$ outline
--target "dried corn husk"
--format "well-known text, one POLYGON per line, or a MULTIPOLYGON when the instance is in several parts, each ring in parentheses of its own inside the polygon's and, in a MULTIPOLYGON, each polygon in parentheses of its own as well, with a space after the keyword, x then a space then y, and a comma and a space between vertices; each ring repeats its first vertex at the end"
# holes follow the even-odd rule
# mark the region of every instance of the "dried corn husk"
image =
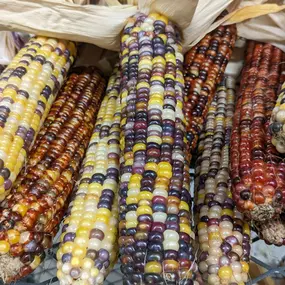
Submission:
POLYGON ((0 30, 9 30, 24 31, 29 33, 60 38, 73 40, 83 42, 92 43, 100 47, 108 49, 115 50, 119 48, 120 37, 120 33, 124 26, 127 18, 131 16, 137 12, 137 6, 122 5, 114 7, 108 7, 93 5, 79 5, 60 1, 42 0, 38 1, 34 0, 17 0, 13 1, 7 0, 0 0, 0 7, 1 12, 0 23, 0 30))
MULTIPOLYGON (((152 12, 158 12, 167 16, 172 20, 177 23, 180 28, 184 28, 189 26, 197 4, 199 0, 139 0, 137 6, 129 5, 122 5, 116 0, 100 0, 98 5, 78 5, 70 2, 84 2, 84 0, 69 0, 65 1, 59 0, 17 0, 13 1, 7 0, 0 0, 0 8, 1 12, 0 25, 0 30, 7 30, 24 31, 30 33, 46 36, 50 36, 95 44, 97 46, 111 50, 119 50, 120 34, 128 18, 138 12, 138 7, 145 13, 152 12), (100 6, 102 5, 107 5, 110 7, 100 6)), ((128 3, 133 3, 133 1, 128 1, 128 3)))
POLYGON ((285 51, 285 32, 283 26, 285 19, 285 5, 280 5, 282 1, 276 0, 158 0, 96 0, 96 5, 77 5, 82 4, 94 3, 94 0, 0 0, 1 17, 0 22, 0 30, 22 31, 35 34, 91 43, 110 50, 119 50, 120 38, 120 33, 126 22, 127 18, 140 11, 144 13, 157 12, 165 15, 173 21, 182 29, 184 37, 183 46, 185 51, 195 44, 207 33, 215 28, 220 24, 238 23, 238 34, 249 39, 260 40, 274 44, 285 51), (222 19, 212 24, 225 8, 231 13, 222 19), (123 5, 119 2, 127 3, 129 5, 123 5))
POLYGON ((277 5, 283 2, 277 0, 272 4, 273 1, 255 0, 249 1, 243 1, 240 6, 240 9, 233 14, 225 24, 237 23, 237 27, 239 36, 249 39, 270 43, 276 46, 285 52, 285 30, 284 26, 285 20, 285 5, 277 5), (250 7, 248 6, 254 4, 257 4, 250 7))

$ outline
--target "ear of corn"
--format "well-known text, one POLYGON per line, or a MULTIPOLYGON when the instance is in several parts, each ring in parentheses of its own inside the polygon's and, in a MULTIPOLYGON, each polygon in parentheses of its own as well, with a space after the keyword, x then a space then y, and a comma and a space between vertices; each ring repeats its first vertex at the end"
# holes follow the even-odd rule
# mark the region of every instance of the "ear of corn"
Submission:
POLYGON ((248 281, 248 266, 250 250, 250 236, 249 225, 243 221, 243 217, 237 210, 231 196, 231 185, 229 173, 230 153, 230 138, 234 108, 235 94, 235 81, 228 77, 223 80, 218 86, 216 95, 209 109, 204 129, 201 133, 198 148, 198 156, 196 168, 196 177, 195 186, 197 193, 196 197, 197 219, 197 226, 200 252, 198 256, 199 268, 202 275, 203 281, 210 285, 227 284, 237 284, 241 285, 248 281))
POLYGON ((104 278, 107 274, 116 260, 117 254, 117 247, 116 243, 117 235, 118 208, 117 201, 119 172, 120 138, 120 100, 119 96, 120 76, 117 66, 110 78, 105 97, 99 110, 95 127, 86 154, 81 170, 81 177, 76 186, 74 192, 75 197, 69 207, 68 215, 64 222, 63 231, 61 238, 61 244, 57 254, 58 261, 57 265, 58 269, 57 275, 61 284, 77 284, 75 280, 81 280, 87 284, 103 284, 104 278))
POLYGON ((17 280, 33 271, 40 263, 44 250, 50 247, 52 239, 63 216, 67 201, 77 175, 81 161, 85 153, 94 124, 94 119, 105 84, 98 73, 92 70, 88 70, 80 75, 73 73, 57 98, 35 143, 24 169, 17 180, 10 194, 2 201, 0 213, 0 223, 1 227, 0 240, 0 276, 7 281, 17 280))
POLYGON ((270 118, 275 104, 281 71, 282 51, 271 45, 250 41, 247 48, 245 65, 242 74, 240 91, 236 108, 234 120, 233 130, 231 138, 231 176, 233 183, 233 197, 240 211, 245 212, 246 216, 254 222, 254 223, 261 231, 262 236, 269 242, 282 245, 285 232, 281 233, 276 227, 276 234, 270 236, 266 234, 268 227, 273 223, 273 219, 278 219, 281 212, 284 207, 284 171, 284 163, 275 148, 271 142, 272 138, 269 129, 270 118))
POLYGON ((122 115, 121 124, 122 130, 121 141, 120 206, 119 242, 122 272, 125 276, 125 284, 182 284, 193 284, 195 279, 193 272, 197 269, 194 263, 193 240, 194 236, 191 230, 191 199, 189 191, 190 184, 189 173, 189 162, 186 155, 185 120, 182 109, 183 103, 184 82, 182 70, 183 56, 181 52, 180 38, 175 26, 163 16, 158 14, 151 14, 147 16, 140 14, 130 19, 124 30, 121 43, 121 62, 122 84, 121 91, 122 115))
POLYGON ((25 159, 42 124, 68 71, 74 60, 76 53, 76 49, 74 43, 39 37, 30 40, 19 52, 0 76, 0 202, 8 194, 16 178, 24 164, 25 159))
POLYGON ((187 123, 187 138, 189 142, 191 152, 196 149, 199 133, 201 132, 207 112, 215 93, 217 83, 219 83, 223 75, 228 62, 232 53, 236 38, 236 28, 234 24, 229 26, 221 26, 205 36, 200 42, 189 51, 186 55, 184 66, 186 101, 184 105, 187 123))

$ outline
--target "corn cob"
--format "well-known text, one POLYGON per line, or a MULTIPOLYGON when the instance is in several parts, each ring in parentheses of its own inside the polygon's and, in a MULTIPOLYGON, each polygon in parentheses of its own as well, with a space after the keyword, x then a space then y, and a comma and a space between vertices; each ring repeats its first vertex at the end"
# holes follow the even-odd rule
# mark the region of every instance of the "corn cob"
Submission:
MULTIPOLYGON (((271 142, 272 139, 269 128, 270 118, 275 104, 280 75, 280 64, 282 57, 282 53, 279 49, 267 44, 250 41, 247 48, 245 66, 242 73, 241 86, 235 113, 233 130, 231 138, 231 176, 233 183, 233 197, 240 211, 245 213, 247 217, 253 221, 258 226, 262 223, 265 231, 272 219, 278 217, 284 207, 285 196, 283 191, 285 184, 284 176, 285 174, 285 166, 280 156, 271 142)), ((274 236, 265 238, 270 242, 281 244, 285 233, 280 233, 274 236)))
POLYGON ((285 122, 284 118, 285 102, 285 56, 283 53, 282 66, 282 70, 280 82, 283 83, 280 89, 277 101, 275 107, 272 112, 270 125, 270 129, 272 136, 272 143, 276 148, 279 153, 285 153, 285 134, 284 136, 285 128, 284 124, 285 122))
POLYGON ((182 70, 183 57, 179 34, 174 25, 164 16, 157 14, 151 14, 147 16, 140 14, 130 19, 124 30, 121 43, 121 63, 122 83, 121 90, 122 116, 121 125, 122 129, 121 142, 122 155, 121 159, 120 198, 120 222, 119 226, 120 236, 119 241, 122 272, 125 276, 125 284, 177 284, 193 284, 196 276, 192 273, 197 267, 194 263, 194 256, 192 243, 194 236, 191 230, 191 199, 189 191, 190 184, 189 163, 186 153, 185 120, 182 109, 183 103, 184 82, 182 70))
POLYGON ((200 253, 198 259, 199 267, 203 280, 206 284, 213 285, 223 284, 224 285, 241 285, 246 283, 248 279, 250 243, 250 234, 249 225, 243 221, 243 217, 237 210, 231 196, 229 170, 230 137, 232 126, 232 121, 234 109, 235 89, 235 81, 229 77, 223 79, 217 88, 217 92, 213 101, 209 109, 204 129, 201 133, 198 148, 199 155, 196 164, 196 205, 198 212, 197 223, 200 253))
POLYGON ((103 284, 104 278, 116 260, 117 256, 117 246, 116 246, 118 214, 117 201, 119 172, 120 138, 120 99, 119 95, 120 79, 120 73, 116 67, 109 81, 105 97, 100 108, 95 126, 81 171, 81 177, 76 186, 74 192, 75 196, 69 207, 68 215, 64 222, 63 230, 60 247, 57 253, 58 265, 58 270, 57 275, 62 285, 67 284, 77 284, 75 280, 81 280, 85 282, 84 284, 103 284))
POLYGON ((39 265, 45 249, 50 247, 52 238, 55 235, 65 209, 65 205, 70 193, 91 134, 94 124, 94 118, 105 83, 97 72, 91 69, 79 74, 73 73, 70 77, 54 103, 44 125, 30 154, 26 165, 17 180, 10 194, 1 202, 0 219, 1 230, 0 235, 0 276, 7 281, 16 280, 30 273, 39 265))
POLYGON ((73 61, 76 54, 76 49, 74 43, 39 37, 30 40, 18 53, 7 68, 3 72, 0 77, 0 201, 2 201, 9 192, 16 178, 24 164, 25 159, 42 124, 47 115, 53 101, 73 61))
POLYGON ((190 151, 193 152, 197 145, 199 133, 201 132, 208 109, 209 105, 213 99, 215 92, 217 83, 220 82, 232 53, 236 38, 236 28, 234 24, 229 26, 221 26, 205 36, 200 42, 189 51, 186 55, 184 66, 184 70, 186 101, 184 105, 187 123, 187 136, 190 146, 190 151))

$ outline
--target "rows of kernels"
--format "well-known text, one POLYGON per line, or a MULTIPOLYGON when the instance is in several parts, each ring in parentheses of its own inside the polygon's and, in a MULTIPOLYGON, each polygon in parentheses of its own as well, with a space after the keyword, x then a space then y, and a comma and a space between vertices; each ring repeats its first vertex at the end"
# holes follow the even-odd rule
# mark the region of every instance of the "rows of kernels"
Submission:
POLYGON ((200 247, 200 252, 198 258, 200 272, 204 281, 211 285, 224 284, 241 285, 248 281, 248 268, 250 245, 250 236, 249 227, 247 223, 243 221, 243 217, 237 210, 231 197, 229 171, 229 167, 230 137, 231 133, 235 98, 235 81, 230 78, 225 78, 223 82, 218 86, 216 95, 209 109, 204 130, 202 132, 198 148, 199 156, 197 161, 196 174, 196 204, 198 212, 197 221, 198 236, 200 247))
POLYGON ((72 283, 76 284, 76 280, 80 280, 86 284, 103 284, 104 278, 112 267, 117 258, 117 245, 116 247, 118 213, 117 196, 119 172, 119 161, 120 149, 119 145, 120 135, 120 101, 119 94, 120 74, 117 67, 115 68, 113 74, 110 78, 105 96, 99 110, 95 127, 86 154, 81 170, 81 177, 75 188, 74 197, 69 207, 69 213, 64 222, 63 232, 61 238, 61 244, 57 253, 58 261, 58 270, 57 275, 62 285, 72 283))
POLYGON ((191 223, 189 185, 189 168, 185 162, 184 153, 186 146, 184 139, 185 131, 185 121, 182 109, 184 83, 182 71, 182 64, 183 58, 179 41, 179 36, 174 27, 165 17, 157 14, 152 14, 148 16, 142 15, 130 19, 124 31, 121 46, 122 89, 121 93, 122 113, 121 125, 122 129, 121 144, 122 155, 121 159, 120 200, 120 237, 119 241, 122 267, 122 271, 126 277, 126 284, 138 284, 142 282, 149 284, 164 284, 165 280, 169 282, 177 282, 182 278, 186 284, 192 284, 193 255, 191 241, 193 237, 190 228, 191 223))
MULTIPOLYGON (((56 234, 57 229, 66 208, 67 201, 78 173, 79 167, 89 142, 90 135, 94 126, 95 116, 105 84, 98 73, 91 69, 79 75, 73 73, 68 81, 72 85, 68 93, 63 90, 64 96, 59 95, 54 105, 62 105, 61 110, 55 119, 52 112, 46 121, 53 121, 40 136, 32 149, 24 169, 17 180, 10 194, 2 201, 0 214, 1 232, 0 240, 1 256, 6 254, 12 257, 19 258, 22 265, 19 272, 14 272, 14 276, 9 276, 9 280, 16 280, 28 274, 35 269, 35 259, 37 266, 45 249, 51 246, 52 237, 56 234)), ((2 274, 6 276, 4 267, 2 274)))
POLYGON ((0 200, 4 199, 24 164, 24 161, 40 128, 61 85, 65 76, 74 60, 76 52, 75 45, 71 42, 62 42, 57 40, 38 37, 31 39, 25 47, 17 54, 15 58, 0 77, 0 83, 1 96, 0 107, 1 111, 0 120, 0 200))
POLYGON ((282 70, 281 75, 280 82, 282 85, 280 88, 275 106, 272 112, 270 124, 270 130, 273 136, 272 139, 272 144, 276 147, 277 151, 281 153, 285 153, 284 142, 284 137, 283 133, 285 130, 284 124, 285 120, 284 118, 285 102, 285 66, 284 59, 285 61, 285 56, 283 53, 282 66, 282 70))
POLYGON ((184 107, 186 115, 187 125, 187 138, 190 144, 190 152, 194 151, 197 145, 198 137, 202 129, 209 105, 210 105, 216 90, 216 85, 220 80, 224 73, 227 63, 229 60, 235 43, 236 35, 236 28, 233 24, 229 26, 221 26, 205 36, 200 42, 189 51, 186 55, 184 66, 184 71, 186 95, 185 103, 184 107))
POLYGON ((248 217, 253 220, 265 222, 278 214, 283 206, 285 194, 281 189, 284 189, 284 164, 271 142, 271 135, 269 129, 270 118, 274 107, 280 74, 280 62, 282 58, 282 51, 269 44, 265 44, 254 42, 249 42, 246 55, 246 63, 242 73, 240 94, 235 114, 234 122, 234 126, 231 138, 231 176, 233 183, 233 197, 240 211, 246 212, 248 217))

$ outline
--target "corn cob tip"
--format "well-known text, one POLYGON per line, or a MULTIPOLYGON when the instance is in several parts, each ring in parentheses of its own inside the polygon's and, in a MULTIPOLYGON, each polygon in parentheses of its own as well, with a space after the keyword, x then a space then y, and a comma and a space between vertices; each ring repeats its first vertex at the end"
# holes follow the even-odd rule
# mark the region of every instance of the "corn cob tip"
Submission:
POLYGON ((8 284, 10 280, 15 274, 16 272, 16 276, 20 271, 20 270, 24 265, 20 260, 20 258, 18 257, 13 257, 7 254, 0 256, 0 279, 6 284, 7 282, 8 284))
POLYGON ((258 222, 264 222, 269 220, 272 219, 275 213, 275 210, 272 205, 268 204, 265 204, 261 205, 256 205, 250 214, 250 218, 258 222))
POLYGON ((266 243, 273 244, 279 246, 283 245, 283 243, 285 235, 285 224, 279 219, 275 219, 273 220, 268 221, 265 223, 258 223, 255 225, 259 232, 262 238, 263 239, 264 239, 266 243))

